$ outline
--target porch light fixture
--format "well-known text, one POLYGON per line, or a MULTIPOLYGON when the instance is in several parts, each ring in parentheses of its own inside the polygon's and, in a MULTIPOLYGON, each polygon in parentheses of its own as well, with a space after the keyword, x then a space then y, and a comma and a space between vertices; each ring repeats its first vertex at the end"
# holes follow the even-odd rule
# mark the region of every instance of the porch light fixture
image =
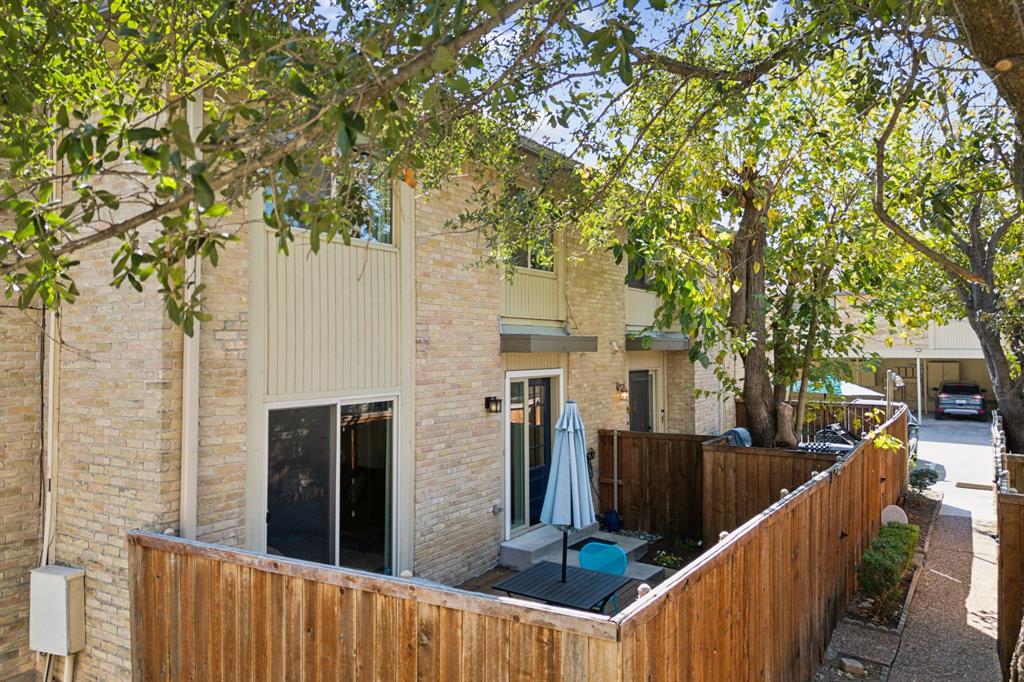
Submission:
POLYGON ((485 408, 488 413, 493 414, 499 414, 502 410, 502 399, 495 396, 485 397, 485 408))
POLYGON ((621 401, 629 401, 629 392, 627 386, 621 382, 617 382, 616 389, 618 396, 621 401))

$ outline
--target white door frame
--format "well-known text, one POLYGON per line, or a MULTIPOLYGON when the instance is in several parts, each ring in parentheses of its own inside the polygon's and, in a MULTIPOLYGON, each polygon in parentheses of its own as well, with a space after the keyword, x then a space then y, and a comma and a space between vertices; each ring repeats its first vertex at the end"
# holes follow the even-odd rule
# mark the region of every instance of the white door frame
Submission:
MULTIPOLYGON (((334 431, 331 435, 333 448, 332 459, 333 472, 338 470, 340 453, 340 430, 339 407, 349 405, 388 401, 393 403, 391 458, 389 463, 391 476, 390 494, 391 500, 391 532, 390 545, 392 574, 397 574, 399 563, 398 525, 401 521, 399 515, 398 495, 400 478, 399 454, 400 442, 400 393, 389 391, 327 399, 317 398, 265 403, 263 431, 265 441, 269 438, 269 413, 274 410, 329 406, 333 408, 334 431)), ((269 451, 262 459, 262 475, 263 485, 261 494, 263 511, 263 545, 260 551, 266 554, 266 515, 268 510, 267 485, 269 470, 269 451)), ((335 533, 340 533, 340 505, 336 499, 334 503, 335 525, 335 533)), ((340 548, 336 537, 334 541, 334 565, 339 566, 340 548)))
MULTIPOLYGON (((504 432, 504 500, 503 540, 510 540, 512 535, 511 522, 512 495, 511 484, 511 431, 509 427, 511 383, 515 381, 528 380, 534 378, 558 378, 558 385, 559 401, 556 410, 552 410, 553 425, 560 415, 565 403, 565 388, 564 371, 560 367, 550 369, 506 371, 505 375, 504 390, 503 426, 504 432)), ((529 497, 528 463, 524 461, 526 467, 524 478, 528 503, 529 497)), ((524 422, 524 436, 528 447, 528 432, 524 422)), ((529 522, 527 517, 527 527, 529 527, 529 522)))

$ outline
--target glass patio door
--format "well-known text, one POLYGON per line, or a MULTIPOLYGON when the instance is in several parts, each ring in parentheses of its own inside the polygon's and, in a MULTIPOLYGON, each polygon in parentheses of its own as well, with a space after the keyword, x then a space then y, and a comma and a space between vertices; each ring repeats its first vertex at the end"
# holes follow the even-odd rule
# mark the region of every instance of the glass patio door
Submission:
POLYGON ((267 551, 288 557, 388 574, 392 573, 392 482, 394 403, 390 401, 352 404, 334 404, 274 410, 269 412, 267 500, 267 551))
POLYGON ((509 441, 510 505, 509 512, 510 528, 512 533, 539 523, 550 465, 553 432, 552 407, 552 379, 549 377, 510 379, 508 418, 509 441))

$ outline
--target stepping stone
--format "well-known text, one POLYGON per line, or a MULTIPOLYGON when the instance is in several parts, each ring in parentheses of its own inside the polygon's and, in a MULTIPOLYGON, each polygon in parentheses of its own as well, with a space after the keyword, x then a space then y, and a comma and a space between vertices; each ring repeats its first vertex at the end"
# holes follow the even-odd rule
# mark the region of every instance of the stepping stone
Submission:
POLYGON ((862 663, 856 659, 844 657, 839 660, 840 668, 846 673, 858 676, 866 676, 866 671, 862 663))

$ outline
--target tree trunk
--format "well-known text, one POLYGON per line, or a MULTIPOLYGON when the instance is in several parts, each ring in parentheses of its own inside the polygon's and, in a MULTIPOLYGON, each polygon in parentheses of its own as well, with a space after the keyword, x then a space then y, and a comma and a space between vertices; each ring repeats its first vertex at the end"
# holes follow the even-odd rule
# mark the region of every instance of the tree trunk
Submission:
POLYGON ((968 222, 968 231, 971 237, 969 248, 965 249, 972 271, 983 276, 987 284, 955 282, 955 290, 967 314, 968 321, 979 341, 999 410, 1003 417, 1004 428, 1011 451, 1020 452, 1024 447, 1024 373, 1014 378, 1012 367, 1003 344, 1003 336, 998 324, 998 317, 1003 304, 999 290, 996 286, 993 265, 993 256, 985 246, 978 230, 981 215, 979 203, 968 222))
MULTIPOLYGON (((989 320, 992 310, 986 310, 989 306, 984 303, 995 297, 991 294, 977 292, 981 295, 972 296, 968 299, 983 304, 977 307, 966 305, 969 322, 979 340, 999 410, 1003 417, 1004 428, 1011 451, 1020 453, 1024 448, 1024 389, 1020 376, 1015 381, 1011 374, 1011 367, 1002 344, 1002 335, 994 323, 989 320)), ((981 289, 976 284, 973 289, 981 289)))
POLYGON ((740 354, 744 367, 743 397, 748 427, 754 446, 769 447, 774 443, 776 431, 776 413, 767 352, 767 338, 765 306, 766 287, 764 262, 767 236, 762 220, 764 208, 757 208, 752 196, 746 195, 739 229, 733 241, 730 255, 732 278, 740 284, 731 293, 729 325, 733 334, 749 342, 740 354))

